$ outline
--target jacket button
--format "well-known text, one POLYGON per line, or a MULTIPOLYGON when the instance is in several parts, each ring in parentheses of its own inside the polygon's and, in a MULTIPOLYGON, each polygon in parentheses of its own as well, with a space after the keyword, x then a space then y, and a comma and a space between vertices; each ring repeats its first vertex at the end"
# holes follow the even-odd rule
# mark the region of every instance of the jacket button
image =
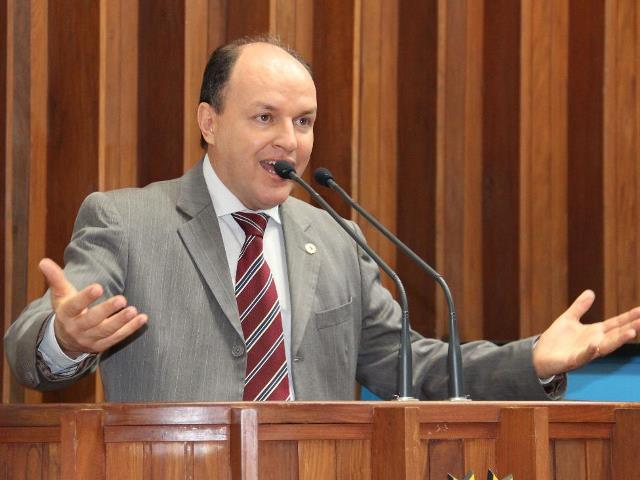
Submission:
POLYGON ((298 355, 294 357, 293 358, 293 362, 300 362, 302 361, 304 357, 302 355, 298 355))
POLYGON ((235 345, 233 345, 232 350, 232 352, 231 352, 234 357, 240 357, 244 354, 245 350, 244 346, 237 344, 235 345))

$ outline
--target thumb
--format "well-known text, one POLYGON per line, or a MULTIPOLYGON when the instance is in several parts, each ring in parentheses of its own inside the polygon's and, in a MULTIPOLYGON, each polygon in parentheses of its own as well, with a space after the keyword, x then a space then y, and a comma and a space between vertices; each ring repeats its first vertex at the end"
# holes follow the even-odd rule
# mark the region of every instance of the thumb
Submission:
POLYGON ((39 264, 39 268, 45 277, 53 297, 57 299, 76 293, 76 289, 67 280, 62 269, 57 263, 50 259, 44 257, 39 264))
POLYGON ((586 290, 581 293, 567 310, 565 313, 570 315, 579 319, 589 310, 593 303, 595 299, 595 293, 591 290, 586 290))

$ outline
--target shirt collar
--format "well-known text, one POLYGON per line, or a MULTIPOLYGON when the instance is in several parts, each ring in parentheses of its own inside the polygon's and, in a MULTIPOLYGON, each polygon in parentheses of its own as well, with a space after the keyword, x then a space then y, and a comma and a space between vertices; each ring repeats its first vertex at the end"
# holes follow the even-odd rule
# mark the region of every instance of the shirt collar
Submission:
MULTIPOLYGON (((218 176, 210 163, 208 155, 205 155, 203 163, 203 174, 211 200, 218 218, 240 211, 250 211, 228 188, 221 180, 218 176)), ((257 211, 266 214, 275 221, 280 224, 281 222, 278 205, 271 208, 257 211)))

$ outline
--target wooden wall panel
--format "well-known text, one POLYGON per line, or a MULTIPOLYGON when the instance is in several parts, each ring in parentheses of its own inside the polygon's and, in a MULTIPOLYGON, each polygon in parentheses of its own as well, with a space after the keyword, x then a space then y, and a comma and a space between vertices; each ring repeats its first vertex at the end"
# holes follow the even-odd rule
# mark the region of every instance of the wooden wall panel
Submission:
MULTIPOLYGON (((5 211, 5 191, 6 181, 5 177, 6 165, 6 140, 7 92, 6 88, 7 78, 8 74, 0 75, 0 186, 2 186, 0 193, 0 211, 2 215, 2 220, 0 220, 0 314, 4 320, 5 297, 4 299, 5 283, 5 218, 7 218, 5 211)), ((0 72, 7 72, 7 28, 8 24, 7 7, 7 0, 0 0, 0 72)), ((2 393, 4 381, 3 377, 4 365, 4 344, 0 342, 0 398, 2 398, 2 393)), ((5 328, 4 321, 0 321, 3 332, 5 328)))
MULTIPOLYGON (((323 8, 314 9, 313 26, 313 60, 314 76, 317 88, 318 115, 314 130, 314 149, 308 169, 312 173, 317 167, 325 167, 331 170, 337 182, 352 195, 357 195, 357 189, 354 170, 358 160, 354 139, 357 131, 356 118, 359 102, 358 70, 354 63, 359 60, 356 45, 360 38, 356 36, 356 4, 353 0, 339 1, 331 1, 325 3, 323 8)), ((323 189, 323 193, 331 205, 345 218, 353 217, 348 208, 333 193, 323 189)))
MULTIPOLYGON (((396 126, 397 96, 386 93, 397 91, 398 3, 379 0, 362 2, 360 13, 356 12, 356 16, 360 15, 359 70, 361 90, 353 92, 360 97, 357 111, 357 130, 354 134, 354 139, 357 143, 358 156, 352 160, 357 171, 357 186, 355 190, 360 203, 384 224, 389 225, 395 230, 396 218, 396 159, 397 155, 396 126)), ((395 248, 363 220, 360 225, 371 247, 380 254, 391 267, 395 268, 395 248)))
POLYGON ((100 43, 99 134, 98 154, 99 170, 99 190, 108 190, 137 185, 138 124, 138 3, 122 0, 102 0, 100 4, 100 28, 99 39, 100 43))
MULTIPOLYGON (((435 224, 436 168, 436 126, 438 39, 438 0, 401 0, 399 8, 398 71, 397 162, 397 234, 414 251, 432 265, 436 266, 435 242, 436 234, 435 224)), ((405 285, 409 300, 412 327, 431 336, 435 335, 435 313, 436 285, 408 257, 399 254, 397 258, 398 273, 405 285)))
POLYGON ((567 270, 566 186, 567 174, 567 107, 568 9, 568 1, 524 1, 522 9, 520 170, 520 298, 521 310, 519 335, 524 337, 542 332, 552 319, 559 315, 568 305, 566 274, 567 270))
POLYGON ((604 301, 604 313, 611 316, 617 311, 631 308, 637 304, 640 293, 640 280, 637 274, 640 264, 640 233, 638 223, 640 212, 640 159, 638 151, 640 144, 640 119, 639 115, 640 97, 638 93, 637 77, 640 72, 640 8, 636 1, 612 0, 607 3, 605 14, 605 50, 604 149, 601 174, 603 176, 604 232, 604 290, 606 294, 604 301))
MULTIPOLYGON (((48 110, 46 198, 46 242, 45 255, 62 264, 64 250, 70 238, 75 218, 68 212, 76 212, 85 197, 100 186, 99 173, 100 41, 100 12, 99 3, 56 2, 57 7, 48 11, 48 110)), ((95 378, 89 375, 71 389, 45 394, 46 401, 93 401, 95 397, 95 378)))
POLYGON ((168 0, 139 0, 139 11, 144 13, 139 22, 139 44, 138 66, 139 70, 138 135, 141 140, 138 145, 138 184, 143 185, 159 180, 178 177, 183 173, 184 107, 185 3, 168 0))
POLYGON ((241 37, 261 34, 269 32, 269 24, 271 12, 270 3, 275 0, 233 0, 227 2, 227 19, 226 28, 228 41, 241 37))
MULTIPOLYGON (((203 66, 214 47, 243 35, 270 32, 301 51, 313 64, 318 92, 319 115, 315 130, 315 146, 306 178, 318 166, 326 166, 349 192, 443 274, 454 293, 463 339, 508 340, 540 332, 585 288, 594 288, 599 298, 586 320, 599 320, 640 302, 638 206, 640 192, 638 67, 640 63, 640 9, 633 0, 425 0, 361 0, 314 2, 299 0, 90 1, 61 0, 52 8, 47 0, 0 0, 0 77, 1 182, 3 220, 0 228, 3 328, 7 328, 28 300, 40 294, 45 286, 36 264, 44 254, 60 261, 80 202, 92 190, 116 188, 179 176, 202 156, 195 114, 203 66)), ((363 223, 368 240, 392 266, 397 266, 409 293, 413 326, 429 336, 446 337, 446 307, 435 284, 363 223)), ((3 364, 2 401, 28 402, 102 399, 100 387, 93 377, 63 393, 36 394, 18 387, 3 364)), ((347 218, 357 218, 331 191, 325 197, 347 218)))
POLYGON ((483 152, 482 229, 483 281, 483 331, 485 336, 497 340, 506 340, 518 337, 519 301, 519 184, 517 180, 520 174, 518 158, 519 150, 520 106, 520 80, 519 57, 520 53, 521 3, 509 0, 498 0, 485 3, 483 60, 484 68, 483 122, 483 152))
MULTIPOLYGON (((570 25, 569 33, 568 98, 568 177, 571 181, 567 183, 568 247, 568 290, 570 298, 575 298, 584 288, 590 288, 605 296, 603 278, 604 267, 603 246, 603 187, 602 183, 603 135, 598 135, 593 132, 603 132, 603 114, 604 36, 605 2, 601 0, 573 1, 569 5, 570 25)), ((597 320, 603 316, 603 302, 598 300, 587 315, 586 319, 597 320)))
MULTIPOLYGON (((482 53, 483 37, 484 3, 471 1, 457 2, 443 2, 439 2, 439 56, 438 73, 439 77, 437 131, 437 196, 436 200, 437 262, 440 273, 444 275, 451 288, 461 326, 461 335, 465 338, 475 338, 482 335, 482 323, 471 320, 482 318, 483 305, 482 288, 482 239, 476 234, 482 230, 482 112, 483 62, 482 53)), ((436 336, 441 337, 446 336, 448 331, 448 308, 443 294, 437 293, 436 336)))

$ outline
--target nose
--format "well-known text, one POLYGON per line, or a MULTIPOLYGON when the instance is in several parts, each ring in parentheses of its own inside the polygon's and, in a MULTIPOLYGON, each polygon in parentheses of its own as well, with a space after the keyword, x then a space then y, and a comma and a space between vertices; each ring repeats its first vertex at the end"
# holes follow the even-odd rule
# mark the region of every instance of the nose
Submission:
POLYGON ((274 140, 274 146, 288 152, 291 152, 297 149, 298 143, 298 139, 296 133, 295 128, 292 121, 283 121, 279 127, 277 134, 274 140))

